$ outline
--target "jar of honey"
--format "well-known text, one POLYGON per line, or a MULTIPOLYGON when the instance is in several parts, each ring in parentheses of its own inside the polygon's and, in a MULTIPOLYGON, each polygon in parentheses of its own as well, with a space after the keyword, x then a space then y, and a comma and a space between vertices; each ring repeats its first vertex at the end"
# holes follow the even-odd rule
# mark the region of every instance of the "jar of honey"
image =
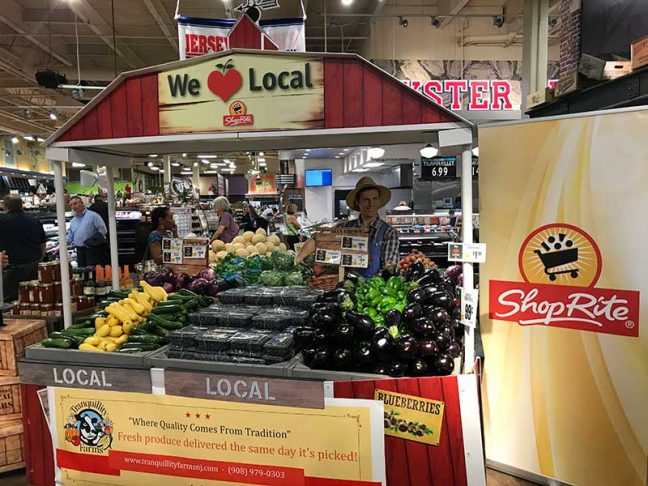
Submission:
POLYGON ((54 282, 54 265, 50 262, 43 262, 38 264, 38 271, 39 281, 44 284, 50 284, 54 282))
POLYGON ((55 289, 53 283, 44 283, 39 286, 39 302, 42 304, 53 304, 55 301, 55 289))

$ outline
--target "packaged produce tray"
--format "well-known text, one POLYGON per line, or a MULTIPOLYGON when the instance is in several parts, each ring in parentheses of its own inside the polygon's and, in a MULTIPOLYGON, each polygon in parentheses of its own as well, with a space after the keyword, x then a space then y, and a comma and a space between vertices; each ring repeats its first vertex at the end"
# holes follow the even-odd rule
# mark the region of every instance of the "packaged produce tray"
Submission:
POLYGON ((276 377, 287 377, 291 376, 293 363, 289 361, 269 365, 263 364, 243 363, 239 362, 207 361, 188 359, 172 358, 168 356, 168 350, 152 353, 149 361, 153 367, 186 371, 194 371, 209 372, 221 374, 244 375, 276 377))
POLYGON ((282 290, 281 288, 260 287, 258 286, 252 287, 248 286, 244 301, 245 304, 257 306, 271 306, 275 301, 276 296, 279 295, 282 290))
POLYGON ((263 345, 263 358, 270 362, 276 361, 279 362, 291 359, 294 355, 295 347, 294 339, 291 333, 284 332, 273 336, 263 345))
POLYGON ((219 304, 243 304, 250 287, 239 287, 226 290, 219 293, 217 297, 219 304))
POLYGON ((194 349, 197 345, 195 338, 205 332, 209 331, 212 328, 205 326, 190 325, 178 330, 176 330, 169 332, 168 337, 170 342, 170 346, 173 348, 194 349))
POLYGON ((228 354, 232 355, 252 357, 255 358, 261 358, 263 351, 263 346, 272 338, 272 332, 261 330, 251 330, 249 331, 241 331, 233 335, 229 340, 229 349, 228 354))
POLYGON ((138 368, 149 368, 148 356, 162 349, 166 350, 169 346, 164 346, 157 350, 130 354, 84 351, 69 349, 45 348, 38 343, 27 348, 25 358, 31 361, 58 363, 72 365, 100 366, 113 367, 138 368))
POLYGON ((241 333, 236 329, 226 328, 213 328, 208 331, 198 334, 194 339, 196 346, 196 352, 208 352, 213 353, 215 352, 224 353, 231 349, 233 338, 241 333))

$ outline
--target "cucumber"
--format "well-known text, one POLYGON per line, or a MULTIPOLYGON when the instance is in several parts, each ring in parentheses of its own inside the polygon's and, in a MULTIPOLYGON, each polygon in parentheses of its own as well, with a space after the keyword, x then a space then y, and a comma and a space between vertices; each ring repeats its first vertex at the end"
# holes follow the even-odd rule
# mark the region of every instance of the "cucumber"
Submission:
POLYGON ((67 335, 62 332, 52 332, 48 337, 52 339, 64 339, 70 341, 73 347, 78 347, 84 341, 84 337, 71 334, 67 334, 67 335))
POLYGON ((160 344, 160 339, 158 336, 150 335, 135 335, 131 334, 128 339, 127 343, 143 343, 156 344, 160 344))
POLYGON ((135 329, 142 331, 147 334, 153 335, 164 338, 167 336, 168 332, 167 330, 158 326, 152 322, 146 322, 135 329))
POLYGON ((151 314, 159 315, 163 314, 172 315, 183 311, 184 310, 182 306, 178 305, 173 305, 175 306, 162 306, 164 307, 157 306, 153 309, 151 314))
POLYGON ((94 320, 89 319, 85 321, 83 321, 72 325, 67 329, 78 329, 89 328, 94 327, 94 320))
POLYGON ((180 322, 175 322, 167 319, 159 315, 151 314, 149 317, 150 320, 158 326, 168 330, 177 330, 186 326, 180 322))
POLYGON ((60 332, 65 335, 83 337, 92 336, 96 331, 93 325, 92 327, 80 328, 74 328, 70 327, 60 332))
POLYGON ((69 349, 73 347, 72 341, 66 339, 58 338, 46 338, 41 341, 42 346, 50 348, 69 349))

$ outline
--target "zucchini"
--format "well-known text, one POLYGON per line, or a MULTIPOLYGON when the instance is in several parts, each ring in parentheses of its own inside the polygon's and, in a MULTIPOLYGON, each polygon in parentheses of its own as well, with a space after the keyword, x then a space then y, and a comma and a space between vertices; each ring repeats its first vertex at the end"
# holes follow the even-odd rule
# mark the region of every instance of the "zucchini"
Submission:
POLYGON ((65 335, 82 337, 92 336, 96 330, 93 325, 92 327, 76 328, 71 327, 64 330, 60 332, 65 335))
POLYGON ((130 343, 128 342, 121 346, 120 351, 123 350, 137 349, 141 351, 152 351, 157 349, 162 346, 158 343, 154 343, 136 342, 130 343))
POLYGON ((174 305, 172 306, 162 306, 164 307, 157 306, 152 310, 151 314, 159 315, 164 314, 172 315, 183 311, 184 310, 182 306, 178 305, 174 305))
POLYGON ((130 334, 127 343, 137 343, 160 344, 160 337, 153 335, 136 335, 130 334))
POLYGON ((146 322, 132 331, 139 330, 145 333, 165 338, 169 332, 167 330, 158 326, 152 322, 146 322))
POLYGON ((51 333, 48 337, 52 339, 65 339, 71 342, 74 347, 78 347, 84 340, 84 336, 78 336, 71 334, 67 334, 67 335, 62 332, 57 331, 51 333))
POLYGON ((152 322, 158 326, 168 330, 177 330, 185 327, 183 323, 179 322, 175 322, 167 319, 159 315, 152 314, 148 317, 152 322))
POLYGON ((67 339, 58 338, 46 338, 41 341, 41 345, 45 347, 52 348, 66 349, 70 349, 73 345, 71 341, 67 339))
POLYGON ((94 327, 94 319, 89 319, 85 321, 83 321, 72 325, 67 329, 78 329, 89 328, 94 327))

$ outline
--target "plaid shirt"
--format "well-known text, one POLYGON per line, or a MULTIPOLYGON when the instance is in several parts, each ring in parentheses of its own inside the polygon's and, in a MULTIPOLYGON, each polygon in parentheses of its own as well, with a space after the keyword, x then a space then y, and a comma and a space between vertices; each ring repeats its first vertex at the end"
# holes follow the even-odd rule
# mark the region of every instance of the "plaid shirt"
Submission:
MULTIPOLYGON (((383 268, 387 265, 396 265, 399 260, 399 241, 397 231, 377 216, 370 225, 369 228, 369 242, 373 241, 382 224, 387 227, 384 231, 382 247, 381 266, 383 268)), ((337 226, 341 227, 358 228, 362 227, 361 216, 356 219, 341 223, 337 226)))

